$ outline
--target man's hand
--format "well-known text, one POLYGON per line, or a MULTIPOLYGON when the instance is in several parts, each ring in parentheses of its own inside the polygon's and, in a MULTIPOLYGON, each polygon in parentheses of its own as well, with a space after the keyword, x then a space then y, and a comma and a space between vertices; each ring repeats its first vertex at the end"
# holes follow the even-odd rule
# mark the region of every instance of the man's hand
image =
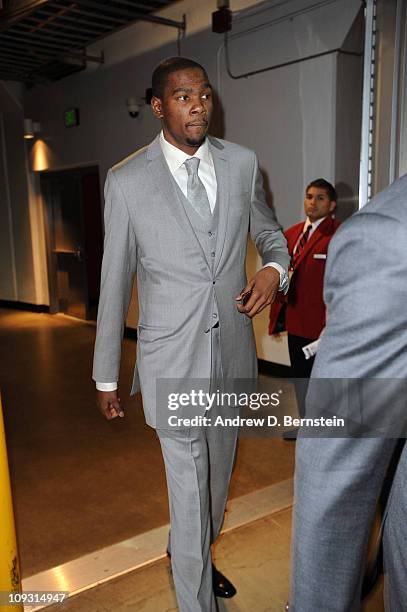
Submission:
POLYGON ((96 390, 96 400, 97 406, 101 413, 109 420, 113 419, 117 417, 124 417, 124 413, 123 409, 120 404, 120 399, 117 390, 111 391, 102 391, 96 390))
POLYGON ((250 297, 245 305, 237 303, 237 307, 238 311, 247 315, 250 319, 263 310, 267 306, 271 304, 275 301, 279 287, 280 281, 280 274, 274 267, 270 266, 258 271, 242 291, 236 298, 237 302, 241 300, 244 294, 251 291, 250 297))

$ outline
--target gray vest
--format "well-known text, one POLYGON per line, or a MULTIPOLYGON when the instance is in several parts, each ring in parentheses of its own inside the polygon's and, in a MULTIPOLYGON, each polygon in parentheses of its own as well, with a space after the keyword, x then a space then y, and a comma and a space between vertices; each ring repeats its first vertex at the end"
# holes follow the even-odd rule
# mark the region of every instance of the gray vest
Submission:
MULTIPOLYGON (((174 179, 177 188, 177 192, 181 203, 187 215, 192 227, 209 263, 212 274, 214 273, 214 265, 218 230, 219 208, 219 202, 217 197, 214 212, 209 221, 205 221, 194 209, 185 196, 174 179)), ((207 331, 219 322, 218 310, 214 288, 212 288, 213 295, 212 306, 211 310, 208 314, 208 318, 207 331)), ((215 280, 213 275, 212 281, 215 280)))

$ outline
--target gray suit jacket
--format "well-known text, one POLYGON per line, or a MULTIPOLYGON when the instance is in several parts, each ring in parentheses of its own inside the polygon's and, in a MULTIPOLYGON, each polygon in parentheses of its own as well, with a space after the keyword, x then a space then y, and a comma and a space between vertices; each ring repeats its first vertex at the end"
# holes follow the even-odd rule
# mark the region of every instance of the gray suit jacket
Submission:
MULTIPOLYGON (((407 377, 407 174, 375 198, 364 208, 341 226, 330 243, 326 270, 324 295, 327 307, 327 324, 314 365, 307 402, 307 411, 313 410, 313 381, 320 379, 362 379, 365 387, 373 384, 377 392, 364 402, 364 419, 368 426, 373 413, 382 420, 384 436, 369 438, 334 438, 328 439, 300 438, 297 443, 295 486, 292 589, 290 610, 305 612, 348 612, 361 610, 361 584, 365 565, 368 540, 378 498, 395 443, 385 432, 386 422, 403 427, 407 413, 403 391, 407 377)), ((407 484, 406 456, 402 456, 391 495, 390 513, 385 523, 397 534, 398 546, 389 546, 385 553, 386 560, 390 560, 396 548, 402 550, 403 561, 392 565, 390 611, 406 609, 406 577, 397 578, 394 566, 403 574, 407 560, 407 531, 405 518, 407 487, 396 485, 402 481, 407 484), (397 517, 404 514, 403 526, 397 517), (400 503, 405 509, 400 513, 400 503)), ((347 399, 351 417, 358 420, 360 405, 353 393, 347 399)))
POLYGON ((210 137, 209 142, 217 179, 219 214, 218 236, 213 269, 207 260, 181 203, 175 183, 166 163, 157 137, 149 146, 138 151, 109 171, 105 189, 105 242, 93 374, 94 381, 105 382, 118 380, 123 329, 131 294, 133 278, 137 273, 139 316, 137 356, 132 392, 141 390, 147 423, 156 427, 157 411, 167 410, 157 395, 157 379, 202 379, 202 390, 208 390, 211 364, 208 326, 214 303, 218 309, 221 332, 221 355, 224 378, 248 378, 256 376, 256 360, 254 339, 251 321, 237 311, 234 298, 246 284, 245 263, 248 228, 264 262, 275 261, 287 269, 289 261, 285 239, 272 211, 266 203, 256 155, 251 151, 238 145, 210 137))

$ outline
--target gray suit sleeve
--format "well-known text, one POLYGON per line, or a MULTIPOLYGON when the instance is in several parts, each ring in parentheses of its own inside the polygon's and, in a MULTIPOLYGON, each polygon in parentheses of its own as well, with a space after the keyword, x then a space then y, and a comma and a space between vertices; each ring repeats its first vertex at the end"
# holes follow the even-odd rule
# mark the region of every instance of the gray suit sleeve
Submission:
POLYGON ((272 262, 280 264, 287 273, 290 260, 287 248, 287 243, 273 210, 269 207, 266 201, 262 178, 258 164, 257 156, 254 154, 254 160, 251 197, 250 228, 250 234, 262 259, 263 265, 272 262))
POLYGON ((104 251, 101 276, 101 287, 97 323, 97 331, 94 355, 93 374, 93 380, 100 382, 112 382, 118 380, 120 366, 121 348, 124 326, 131 297, 133 281, 137 265, 137 247, 134 231, 132 227, 126 202, 113 171, 109 171, 105 185, 105 228, 104 251))
POLYGON ((397 376, 396 359, 398 353, 394 344, 393 334, 405 328, 406 317, 399 305, 405 301, 405 285, 397 280, 404 275, 399 245, 406 239, 405 229, 395 220, 378 213, 356 214, 340 228, 329 245, 324 287, 324 298, 327 308, 327 325, 319 346, 313 370, 313 377, 329 378, 341 377, 345 378, 385 376, 384 371, 390 372, 388 377, 397 376))

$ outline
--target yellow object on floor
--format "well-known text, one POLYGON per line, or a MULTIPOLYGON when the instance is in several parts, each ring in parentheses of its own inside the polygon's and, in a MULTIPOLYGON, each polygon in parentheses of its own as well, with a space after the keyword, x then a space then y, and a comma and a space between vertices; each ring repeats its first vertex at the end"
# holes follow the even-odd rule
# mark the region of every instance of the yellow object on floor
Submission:
POLYGON ((7 455, 2 407, 0 397, 0 598, 0 612, 20 612, 24 609, 22 604, 11 605, 7 602, 13 602, 13 594, 18 594, 21 590, 20 574, 14 520, 7 455))

